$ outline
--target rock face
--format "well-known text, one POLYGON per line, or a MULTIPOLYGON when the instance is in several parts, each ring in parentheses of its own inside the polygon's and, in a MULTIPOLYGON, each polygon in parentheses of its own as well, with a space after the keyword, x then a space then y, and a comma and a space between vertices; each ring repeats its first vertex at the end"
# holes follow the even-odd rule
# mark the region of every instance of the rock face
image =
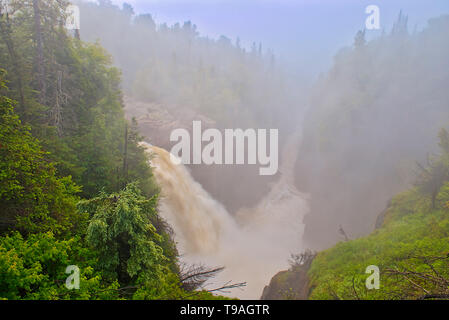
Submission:
MULTIPOLYGON (((200 183, 208 193, 224 205, 229 212, 234 213, 243 208, 254 207, 270 190, 270 183, 276 182, 277 176, 259 176, 259 165, 207 165, 203 164, 195 165, 186 165, 196 181, 200 183)), ((170 134, 174 129, 183 128, 191 133, 192 127, 192 121, 201 121, 202 130, 209 128, 223 129, 216 121, 205 116, 192 109, 185 107, 138 101, 129 97, 124 98, 126 117, 137 119, 140 134, 145 137, 145 141, 153 145, 169 150, 177 142, 170 142, 170 134)))
POLYGON ((375 225, 375 230, 381 228, 385 220, 385 218, 388 212, 388 210, 392 203, 390 198, 390 200, 388 202, 386 207, 377 217, 375 225))
POLYGON ((129 97, 124 97, 125 109, 126 118, 135 118, 138 123, 140 133, 145 137, 147 141, 153 145, 168 149, 174 144, 170 142, 170 134, 172 130, 180 128, 187 129, 190 133, 192 126, 192 121, 196 120, 202 123, 203 130, 209 128, 217 126, 216 122, 188 108, 183 108, 173 105, 171 106, 139 101, 129 97))
POLYGON ((276 274, 271 280, 269 285, 264 288, 261 298, 261 300, 307 300, 309 293, 309 279, 307 275, 308 266, 303 265, 293 267, 289 270, 282 271, 276 274))
POLYGON ((306 251, 297 255, 292 255, 291 266, 289 270, 279 272, 272 278, 269 285, 264 288, 261 298, 261 300, 307 300, 311 289, 308 275, 308 271, 317 253, 307 249, 306 251))
MULTIPOLYGON (((272 278, 268 286, 265 286, 260 300, 307 300, 312 288, 307 274, 314 257, 315 257, 315 253, 307 252, 301 256, 306 258, 303 264, 294 266, 288 270, 280 271, 274 276, 272 278)), ((391 205, 391 200, 389 200, 387 206, 377 217, 374 230, 381 228, 384 223, 385 219, 388 215, 389 209, 391 205)))

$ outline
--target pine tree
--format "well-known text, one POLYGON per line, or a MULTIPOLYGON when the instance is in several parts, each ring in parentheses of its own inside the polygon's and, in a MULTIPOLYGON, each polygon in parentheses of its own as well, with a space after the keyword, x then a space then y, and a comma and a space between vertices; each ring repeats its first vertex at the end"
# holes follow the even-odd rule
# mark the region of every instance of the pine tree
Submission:
MULTIPOLYGON (((2 94, 0 98, 0 210, 0 228, 4 231, 15 228, 24 232, 37 232, 51 230, 56 233, 62 233, 72 228, 78 219, 75 206, 77 199, 76 194, 81 190, 72 182, 70 177, 57 178, 55 168, 47 159, 48 154, 42 150, 37 139, 33 138, 29 131, 29 127, 23 125, 14 111, 13 107, 15 102, 2 94)), ((0 86, 2 91, 8 90, 0 79, 0 86)))

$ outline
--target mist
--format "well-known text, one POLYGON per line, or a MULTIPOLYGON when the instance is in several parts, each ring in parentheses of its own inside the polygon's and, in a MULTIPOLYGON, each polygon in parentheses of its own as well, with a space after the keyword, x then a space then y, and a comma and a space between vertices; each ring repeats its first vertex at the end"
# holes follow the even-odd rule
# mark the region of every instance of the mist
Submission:
POLYGON ((203 289, 212 289, 231 281, 235 283, 246 283, 246 287, 239 291, 223 292, 229 296, 245 299, 258 299, 273 274, 282 269, 289 267, 285 257, 289 257, 291 253, 299 251, 303 229, 302 219, 307 212, 307 195, 301 193, 294 187, 291 173, 294 166, 294 154, 289 152, 290 147, 294 147, 298 137, 294 137, 288 144, 282 170, 285 174, 281 177, 257 207, 241 209, 233 216, 217 201, 206 192, 198 182, 194 181, 188 170, 181 164, 174 164, 170 159, 170 153, 162 149, 143 143, 150 156, 156 179, 161 188, 160 215, 173 227, 178 248, 183 263, 198 264, 206 264, 212 266, 225 266, 224 271, 206 285, 203 289))
POLYGON ((262 43, 264 48, 271 49, 290 72, 301 78, 315 77, 318 73, 327 71, 332 66, 332 58, 342 46, 351 45, 356 31, 364 27, 366 17, 365 8, 369 5, 376 4, 382 8, 381 30, 371 30, 366 34, 369 39, 379 36, 384 28, 386 32, 391 28, 401 10, 409 15, 409 27, 421 30, 427 25, 427 20, 448 11, 448 3, 443 0, 434 0, 431 4, 418 0, 382 0, 374 2, 366 0, 345 0, 341 1, 323 0, 319 1, 309 0, 284 0, 280 1, 264 0, 260 1, 256 0, 245 1, 231 0, 224 1, 180 0, 159 1, 155 0, 112 0, 112 3, 121 7, 125 2, 131 4, 136 14, 150 13, 157 24, 167 23, 169 25, 191 21, 198 26, 199 35, 217 39, 223 34, 234 41, 239 37, 242 47, 250 49, 253 42, 262 43))
POLYGON ((90 2, 76 2, 81 8, 81 39, 90 42, 98 41, 111 55, 113 63, 122 70, 125 110, 128 118, 135 118, 147 143, 159 148, 156 154, 166 156, 173 145, 169 140, 169 132, 179 128, 190 129, 192 121, 200 120, 210 128, 274 128, 279 129, 280 172, 271 178, 258 175, 258 166, 188 165, 178 168, 156 165, 155 173, 162 190, 161 213, 173 226, 182 256, 187 262, 223 265, 226 269, 217 281, 248 281, 248 290, 231 293, 243 298, 259 298, 263 287, 276 272, 290 267, 287 262, 290 255, 308 249, 325 249, 342 240, 339 228, 352 239, 368 234, 375 228, 379 216, 393 196, 411 186, 417 161, 425 162, 430 152, 436 151, 438 130, 449 123, 449 59, 449 6, 445 0, 426 5, 421 1, 380 1, 381 28, 375 31, 365 30, 367 1, 317 1, 247 2, 241 5, 234 2, 195 3, 130 1, 132 5, 100 1, 100 5, 90 2))

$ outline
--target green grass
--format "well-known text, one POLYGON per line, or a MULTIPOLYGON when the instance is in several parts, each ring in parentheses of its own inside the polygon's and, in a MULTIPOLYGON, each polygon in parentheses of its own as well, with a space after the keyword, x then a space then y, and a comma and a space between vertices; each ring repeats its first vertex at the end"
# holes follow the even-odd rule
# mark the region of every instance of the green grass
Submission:
MULTIPOLYGON (((332 248, 319 253, 313 262, 308 273, 310 280, 310 299, 414 299, 426 293, 419 285, 431 292, 441 288, 436 286, 433 282, 422 279, 415 280, 389 274, 388 269, 404 270, 439 275, 449 280, 449 259, 441 259, 431 263, 435 270, 425 263, 422 257, 445 257, 449 252, 449 210, 445 199, 441 200, 437 209, 430 209, 430 201, 421 195, 415 190, 410 190, 395 197, 385 216, 383 226, 368 236, 347 242, 341 242, 332 248), (380 270, 380 288, 368 290, 365 284, 366 279, 371 275, 364 272, 369 265, 377 265, 380 270)), ((440 198, 447 195, 443 192, 447 187, 442 189, 440 198)))

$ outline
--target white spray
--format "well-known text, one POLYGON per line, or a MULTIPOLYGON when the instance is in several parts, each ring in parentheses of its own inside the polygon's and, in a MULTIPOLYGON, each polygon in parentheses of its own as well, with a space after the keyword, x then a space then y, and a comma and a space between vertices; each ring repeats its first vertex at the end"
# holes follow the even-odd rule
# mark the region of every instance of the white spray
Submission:
POLYGON ((160 213, 174 229, 176 241, 183 260, 188 263, 202 263, 209 266, 224 266, 225 270, 209 283, 209 287, 218 287, 229 281, 234 283, 247 282, 245 289, 232 291, 229 295, 244 299, 259 299, 264 286, 268 284, 271 277, 279 271, 288 267, 288 259, 291 253, 296 253, 302 250, 301 241, 303 230, 302 218, 307 212, 307 197, 296 190, 293 184, 293 169, 299 136, 292 136, 285 146, 281 159, 280 178, 272 187, 270 191, 255 208, 241 209, 233 218, 223 206, 212 198, 191 176, 187 168, 180 164, 176 165, 170 159, 170 153, 163 149, 143 143, 149 153, 155 177, 161 188, 160 213))

